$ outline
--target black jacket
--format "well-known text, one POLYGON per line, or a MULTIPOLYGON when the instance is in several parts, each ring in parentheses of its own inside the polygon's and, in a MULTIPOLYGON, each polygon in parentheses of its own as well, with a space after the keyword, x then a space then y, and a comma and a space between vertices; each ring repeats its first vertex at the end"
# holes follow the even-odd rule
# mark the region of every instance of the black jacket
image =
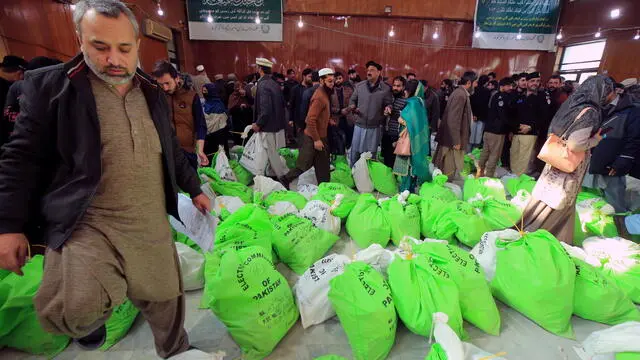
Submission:
POLYGON ((491 91, 483 87, 479 87, 481 88, 476 88, 474 94, 470 98, 472 110, 473 115, 476 116, 479 121, 485 121, 488 115, 489 101, 491 97, 491 91))
POLYGON ((286 123, 284 107, 285 107, 284 97, 279 85, 270 74, 266 74, 258 81, 255 100, 254 121, 260 127, 262 132, 270 132, 275 133, 286 128, 286 123))
POLYGON ((289 105, 291 117, 291 121, 293 121, 295 125, 298 129, 305 129, 305 115, 302 114, 303 111, 302 106, 302 98, 304 91, 307 87, 303 84, 297 84, 291 89, 290 96, 289 105))
POLYGON ((511 94, 503 92, 497 92, 490 99, 487 118, 486 117, 484 131, 495 134, 504 135, 508 133, 510 129, 510 125, 512 122, 510 118, 509 104, 511 100, 511 94))
POLYGON ((546 133, 545 128, 548 129, 549 123, 549 118, 548 120, 550 103, 548 98, 545 93, 541 92, 527 96, 526 92, 515 96, 512 104, 514 112, 515 121, 510 122, 512 126, 511 131, 515 134, 519 134, 519 124, 531 126, 532 130, 525 135, 542 135, 546 137, 546 133))
POLYGON ((640 157, 640 104, 634 104, 629 96, 621 95, 615 108, 609 112, 603 115, 602 129, 612 128, 601 141, 592 151, 590 169, 590 173, 595 174, 608 175, 610 167, 616 170, 616 176, 623 176, 630 173, 640 157))
MULTIPOLYGON (((22 85, 23 97, 13 136, 4 148, 0 160, 0 233, 27 233, 33 242, 45 242, 53 249, 60 248, 70 236, 90 203, 102 176, 100 127, 95 101, 87 74, 89 70, 81 54, 68 63, 28 72, 22 85)), ((178 186, 194 197, 201 193, 198 177, 181 150, 170 122, 168 106, 164 94, 155 81, 138 69, 136 75, 145 97, 162 146, 166 206, 169 214, 178 219, 177 200, 178 186)))

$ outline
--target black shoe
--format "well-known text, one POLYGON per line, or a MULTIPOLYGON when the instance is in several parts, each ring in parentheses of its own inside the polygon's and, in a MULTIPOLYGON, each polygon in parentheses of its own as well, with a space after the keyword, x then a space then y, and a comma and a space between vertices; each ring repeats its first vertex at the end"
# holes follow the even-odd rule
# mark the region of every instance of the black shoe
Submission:
POLYGON ((106 328, 104 324, 102 326, 88 335, 84 337, 73 340, 78 344, 79 348, 80 347, 85 350, 95 350, 100 348, 104 343, 106 339, 106 328))
POLYGON ((277 181, 282 184, 285 188, 285 189, 290 190, 290 181, 284 176, 279 178, 278 177, 277 181))

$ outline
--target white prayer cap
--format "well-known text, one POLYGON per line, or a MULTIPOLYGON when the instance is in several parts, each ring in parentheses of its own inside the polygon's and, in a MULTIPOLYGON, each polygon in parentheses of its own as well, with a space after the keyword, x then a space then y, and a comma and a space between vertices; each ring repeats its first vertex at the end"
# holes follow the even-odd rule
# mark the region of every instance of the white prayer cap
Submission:
POLYGON ((334 73, 332 69, 328 68, 322 68, 318 73, 320 77, 322 77, 328 75, 333 75, 334 73))
POLYGON ((256 63, 257 65, 266 67, 271 68, 273 67, 273 62, 272 62, 265 58, 256 58, 256 63))
POLYGON ((197 71, 200 72, 204 71, 204 66, 202 65, 198 65, 196 68, 197 71))

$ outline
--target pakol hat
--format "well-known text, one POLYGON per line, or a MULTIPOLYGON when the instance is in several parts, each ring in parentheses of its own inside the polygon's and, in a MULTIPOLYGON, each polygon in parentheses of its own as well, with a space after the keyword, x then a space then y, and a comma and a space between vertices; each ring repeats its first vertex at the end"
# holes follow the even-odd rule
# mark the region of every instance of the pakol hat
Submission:
POLYGON ((270 68, 272 68, 274 63, 265 58, 256 58, 256 65, 262 66, 270 68))

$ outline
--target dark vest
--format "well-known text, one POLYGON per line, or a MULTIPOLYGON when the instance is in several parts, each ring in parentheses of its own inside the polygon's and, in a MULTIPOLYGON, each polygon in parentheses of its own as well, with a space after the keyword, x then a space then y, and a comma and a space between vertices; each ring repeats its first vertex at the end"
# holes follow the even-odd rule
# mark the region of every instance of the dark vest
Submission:
POLYGON ((192 106, 196 92, 192 90, 187 90, 181 87, 172 94, 168 96, 167 99, 171 111, 172 125, 176 132, 177 137, 181 147, 186 151, 191 153, 195 153, 195 129, 192 106))

